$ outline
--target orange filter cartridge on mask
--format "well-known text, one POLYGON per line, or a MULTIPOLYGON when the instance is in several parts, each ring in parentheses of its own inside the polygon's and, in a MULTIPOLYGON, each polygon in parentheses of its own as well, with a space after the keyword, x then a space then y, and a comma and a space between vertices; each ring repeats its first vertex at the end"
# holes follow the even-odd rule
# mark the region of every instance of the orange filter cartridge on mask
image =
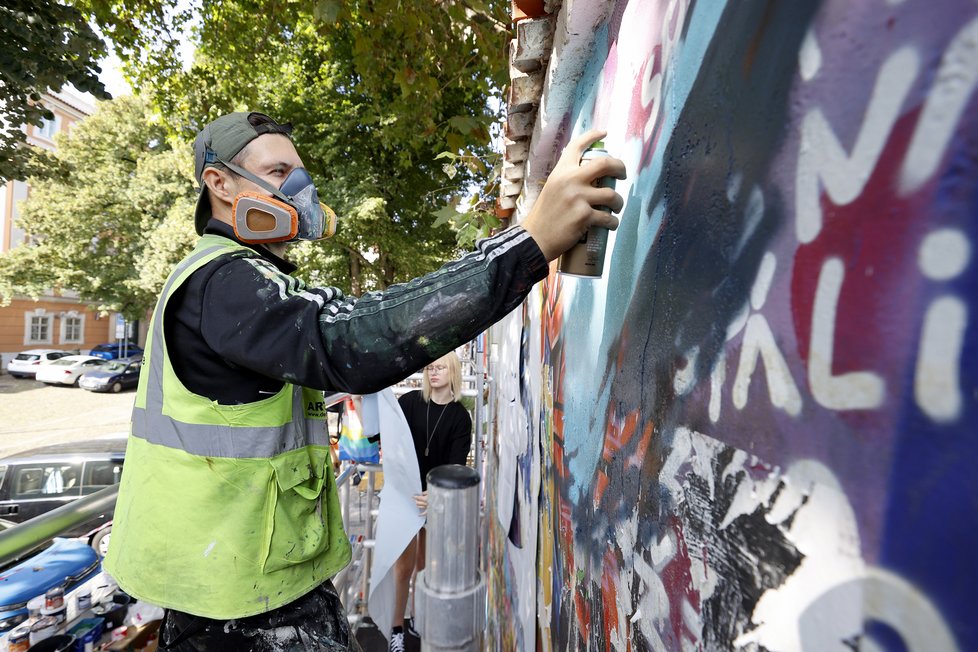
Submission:
POLYGON ((294 238, 298 232, 299 222, 297 209, 273 197, 253 192, 243 192, 235 197, 233 208, 233 225, 236 236, 244 243, 270 243, 288 241, 294 238))

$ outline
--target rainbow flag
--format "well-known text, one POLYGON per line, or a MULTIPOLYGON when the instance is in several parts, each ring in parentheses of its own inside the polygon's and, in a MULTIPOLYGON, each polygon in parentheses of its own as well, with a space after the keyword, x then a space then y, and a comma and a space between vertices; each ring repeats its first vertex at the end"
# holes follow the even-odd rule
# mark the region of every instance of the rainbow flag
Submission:
POLYGON ((379 450, 379 438, 376 433, 365 433, 359 413, 352 398, 347 398, 345 402, 345 413, 339 439, 339 457, 341 461, 348 460, 363 463, 379 463, 380 459, 379 450))

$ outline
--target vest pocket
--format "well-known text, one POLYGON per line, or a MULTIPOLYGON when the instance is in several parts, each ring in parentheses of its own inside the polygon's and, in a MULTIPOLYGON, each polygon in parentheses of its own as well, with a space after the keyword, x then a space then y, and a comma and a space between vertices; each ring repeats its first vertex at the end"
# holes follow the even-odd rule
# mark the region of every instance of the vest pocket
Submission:
POLYGON ((324 487, 328 454, 312 447, 306 447, 269 459, 274 472, 269 484, 265 513, 264 536, 262 555, 262 571, 268 573, 306 562, 324 554, 329 548, 328 528, 323 513, 324 487))

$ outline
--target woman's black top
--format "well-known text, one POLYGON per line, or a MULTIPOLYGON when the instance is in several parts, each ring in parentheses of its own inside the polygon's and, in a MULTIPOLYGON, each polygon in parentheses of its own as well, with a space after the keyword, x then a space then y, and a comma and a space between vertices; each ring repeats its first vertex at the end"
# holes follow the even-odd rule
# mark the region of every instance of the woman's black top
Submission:
POLYGON ((411 431, 418 460, 423 491, 427 487, 426 478, 429 471, 434 468, 446 464, 456 464, 465 465, 472 441, 472 423, 469 413, 460 402, 453 401, 445 405, 441 405, 433 401, 426 403, 421 390, 415 390, 400 396, 399 402, 411 431))

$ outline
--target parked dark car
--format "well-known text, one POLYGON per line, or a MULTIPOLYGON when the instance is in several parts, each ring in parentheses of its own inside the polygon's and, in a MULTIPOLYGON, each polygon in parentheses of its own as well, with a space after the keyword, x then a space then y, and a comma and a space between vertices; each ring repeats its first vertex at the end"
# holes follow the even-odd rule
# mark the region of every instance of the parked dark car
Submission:
POLYGON ((125 347, 122 342, 99 344, 90 350, 89 355, 109 360, 125 357, 134 357, 143 353, 143 349, 135 344, 130 343, 125 347))
POLYGON ((90 391, 103 392, 113 392, 117 393, 127 388, 135 387, 138 383, 139 374, 142 364, 142 356, 111 360, 97 369, 87 372, 81 376, 78 382, 78 386, 90 391))
MULTIPOLYGON (((16 523, 20 523, 120 481, 126 446, 126 437, 106 438, 46 446, 22 452, 0 460, 0 517, 16 523)), ((104 554, 111 529, 112 512, 98 515, 66 532, 60 536, 85 538, 94 549, 104 554)))

